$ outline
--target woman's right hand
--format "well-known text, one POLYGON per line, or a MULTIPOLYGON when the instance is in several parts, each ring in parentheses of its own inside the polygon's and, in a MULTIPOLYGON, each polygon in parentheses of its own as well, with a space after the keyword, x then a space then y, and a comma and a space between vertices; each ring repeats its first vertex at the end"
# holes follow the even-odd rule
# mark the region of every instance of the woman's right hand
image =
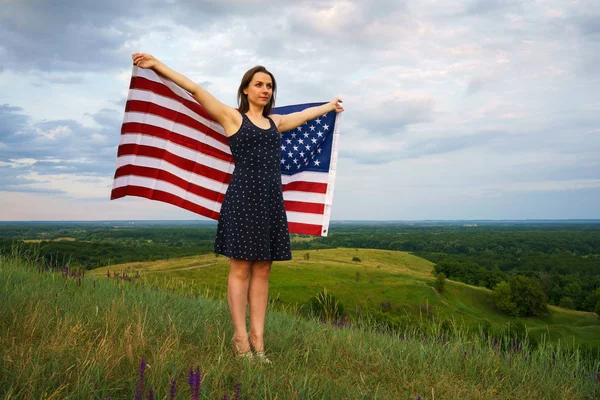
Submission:
POLYGON ((145 53, 134 53, 133 55, 132 53, 132 58, 134 65, 135 65, 142 68, 152 68, 156 66, 159 61, 153 56, 149 54, 145 53))

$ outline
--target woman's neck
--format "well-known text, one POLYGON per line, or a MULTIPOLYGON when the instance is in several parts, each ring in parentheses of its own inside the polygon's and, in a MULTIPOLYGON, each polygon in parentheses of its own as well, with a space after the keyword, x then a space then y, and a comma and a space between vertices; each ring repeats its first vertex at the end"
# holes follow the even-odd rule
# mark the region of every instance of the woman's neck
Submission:
POLYGON ((254 106, 250 102, 249 106, 249 110, 246 113, 248 116, 260 119, 265 117, 263 115, 264 107, 260 107, 254 106))

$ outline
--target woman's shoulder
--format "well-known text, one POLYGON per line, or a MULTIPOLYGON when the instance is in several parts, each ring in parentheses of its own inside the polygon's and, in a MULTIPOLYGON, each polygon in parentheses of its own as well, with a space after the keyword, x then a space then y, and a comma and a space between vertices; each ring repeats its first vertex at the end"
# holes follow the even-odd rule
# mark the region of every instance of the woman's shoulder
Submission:
POLYGON ((278 128, 280 124, 281 119, 281 115, 277 114, 270 114, 268 117, 272 119, 276 127, 278 128))

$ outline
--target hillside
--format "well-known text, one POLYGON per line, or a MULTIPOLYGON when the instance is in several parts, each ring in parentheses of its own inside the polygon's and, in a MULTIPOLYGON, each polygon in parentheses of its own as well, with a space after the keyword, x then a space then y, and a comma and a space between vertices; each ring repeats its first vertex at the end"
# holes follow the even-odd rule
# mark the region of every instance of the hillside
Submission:
POLYGON ((202 381, 201 398, 222 398, 224 393, 231 395, 236 384, 241 384, 242 398, 291 399, 428 399, 553 398, 590 399, 600 394, 600 370, 599 365, 545 342, 534 350, 524 347, 469 340, 460 329, 450 338, 441 336, 439 328, 397 336, 364 327, 337 327, 269 309, 264 337, 273 366, 241 363, 231 356, 228 341, 232 334, 226 302, 133 285, 127 280, 74 275, 71 270, 48 270, 42 266, 0 256, 0 389, 0 397, 26 399, 71 398, 133 398, 137 385, 145 390, 151 387, 158 398, 167 398, 173 383, 177 388, 175 399, 191 398, 186 376, 189 369, 199 367, 202 381), (143 382, 137 377, 142 358, 148 365, 143 382))
MULTIPOLYGON (((498 311, 495 306, 491 290, 448 280, 443 295, 433 289, 433 263, 405 252, 384 250, 339 248, 330 249, 293 251, 293 261, 273 263, 270 281, 270 298, 281 306, 295 309, 305 304, 325 287, 340 300, 348 314, 352 316, 374 310, 385 310, 390 315, 407 318, 411 321, 453 319, 468 326, 489 325, 493 328, 500 329, 517 320, 498 311), (353 257, 358 257, 360 262, 352 261, 353 257)), ((150 262, 122 264, 92 270, 95 276, 106 275, 107 271, 126 271, 130 274, 140 273, 142 281, 147 280, 151 285, 188 292, 198 292, 207 293, 214 298, 225 299, 228 268, 228 258, 209 254, 200 256, 150 262)), ((550 315, 540 318, 532 317, 520 319, 534 337, 541 339, 542 334, 550 335, 551 340, 595 348, 600 348, 600 322, 595 314, 568 310, 552 306, 550 315)))

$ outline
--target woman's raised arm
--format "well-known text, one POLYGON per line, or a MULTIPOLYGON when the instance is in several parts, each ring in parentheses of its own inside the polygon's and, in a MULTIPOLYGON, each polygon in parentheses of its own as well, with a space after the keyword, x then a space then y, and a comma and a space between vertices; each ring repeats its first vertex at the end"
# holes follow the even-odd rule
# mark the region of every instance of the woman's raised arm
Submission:
POLYGON ((170 68, 150 54, 144 53, 134 53, 132 57, 134 64, 142 68, 151 68, 165 77, 169 79, 190 93, 213 117, 217 122, 223 126, 231 124, 237 116, 235 109, 221 102, 207 91, 188 78, 170 68))
POLYGON ((330 102, 322 105, 304 109, 303 111, 282 115, 272 114, 271 116, 280 132, 284 132, 288 130, 294 129, 304 123, 330 111, 343 112, 344 110, 341 104, 342 100, 337 97, 330 102))

